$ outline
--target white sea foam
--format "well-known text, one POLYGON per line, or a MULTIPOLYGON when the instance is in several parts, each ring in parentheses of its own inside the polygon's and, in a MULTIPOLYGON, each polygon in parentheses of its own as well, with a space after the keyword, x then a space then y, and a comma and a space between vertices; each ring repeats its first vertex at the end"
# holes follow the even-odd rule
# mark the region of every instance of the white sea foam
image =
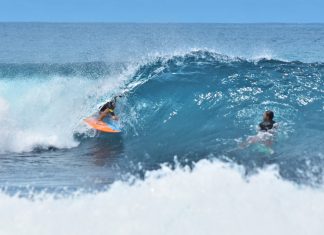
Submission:
POLYGON ((206 160, 200 160, 192 172, 188 169, 179 168, 172 170, 167 167, 148 173, 146 179, 131 185, 127 183, 117 182, 107 191, 95 194, 82 195, 60 199, 54 199, 49 196, 39 199, 32 200, 0 194, 0 235, 37 234, 45 235, 74 234, 144 234, 229 234, 252 235, 267 234, 322 235, 324 231, 323 221, 324 217, 324 192, 320 189, 302 188, 285 181, 278 177, 274 169, 265 170, 247 179, 242 178, 242 169, 217 162, 210 162, 206 160))
POLYGON ((73 136, 75 132, 83 132, 86 128, 82 121, 82 119, 96 111, 98 103, 102 102, 118 91, 123 82, 127 80, 133 72, 132 66, 123 73, 107 78, 96 80, 74 77, 53 77, 45 79, 30 78, 28 79, 4 79, 0 80, 0 153, 9 152, 19 152, 30 151, 35 147, 42 147, 53 146, 59 148, 68 148, 77 146, 78 143, 73 136))

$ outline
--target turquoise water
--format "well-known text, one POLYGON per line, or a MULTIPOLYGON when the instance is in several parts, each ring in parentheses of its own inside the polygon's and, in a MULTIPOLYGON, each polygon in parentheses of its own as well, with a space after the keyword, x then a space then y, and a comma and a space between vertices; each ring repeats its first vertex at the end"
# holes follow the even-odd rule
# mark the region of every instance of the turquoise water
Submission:
MULTIPOLYGON (((279 193, 284 198, 290 195, 295 206, 299 205, 300 193, 316 205, 320 204, 319 196, 323 185, 324 149, 322 144, 324 137, 323 113, 324 109, 324 24, 302 24, 73 24, 1 23, 0 28, 0 134, 0 204, 19 205, 23 199, 16 198, 16 193, 23 197, 38 197, 40 192, 46 193, 43 203, 36 201, 49 210, 58 210, 68 199, 73 203, 81 203, 80 210, 87 210, 83 203, 107 203, 107 210, 113 210, 118 214, 124 210, 119 203, 133 207, 133 203, 143 205, 135 198, 144 196, 154 204, 154 196, 147 196, 147 192, 162 185, 160 195, 164 195, 163 189, 175 196, 174 209, 180 213, 184 202, 194 205, 204 199, 207 205, 200 210, 208 209, 208 203, 215 213, 219 210, 231 212, 232 208, 225 206, 236 200, 219 197, 225 204, 224 208, 220 208, 209 198, 210 194, 221 193, 216 188, 221 188, 225 196, 246 192, 247 205, 254 205, 252 201, 263 200, 284 215, 288 209, 273 198, 268 198, 259 191, 261 187, 266 194, 279 193), (115 95, 122 93, 116 112, 120 117, 123 132, 119 134, 105 134, 89 129, 81 120, 96 111, 100 105, 115 95), (257 124, 261 121, 263 112, 268 109, 274 110, 279 129, 272 147, 275 153, 269 154, 252 147, 241 149, 239 143, 255 133, 257 124), (124 202, 124 193, 135 196, 132 202, 124 202), (175 189, 188 190, 188 199, 175 189), (143 180, 140 188, 131 185, 139 180, 143 180), (57 207, 52 205, 50 197, 63 197, 53 202, 57 207), (250 177, 255 177, 257 182, 245 182, 250 177), (290 187, 306 187, 304 192, 290 187), (202 187, 207 193, 196 192, 202 187), (82 196, 74 198, 75 192, 82 196), (87 198, 90 192, 92 199, 87 198)), ((251 207, 254 212, 245 217, 259 220, 258 207, 251 207)), ((33 203, 27 200, 26 209, 33 211, 33 203)), ((76 227, 65 225, 68 231, 78 231, 76 227)), ((162 197, 161 202, 168 205, 170 198, 162 197)), ((300 204, 300 209, 309 214, 315 211, 309 211, 300 204)), ((106 230, 97 224, 97 226, 97 234, 106 230)), ((98 206, 92 205, 99 214, 104 213, 98 206)), ((49 226, 44 226, 42 231, 49 234, 49 226)), ((324 215, 319 211, 313 222, 324 215)), ((31 221, 40 219, 32 212, 31 221)), ((130 221, 120 214, 120 221, 130 221)), ((146 218, 135 213, 140 220, 146 218)), ((169 217, 158 217, 163 221, 169 217)), ((16 230, 8 229, 13 235, 16 230)), ((299 225, 298 218, 293 219, 299 225)))

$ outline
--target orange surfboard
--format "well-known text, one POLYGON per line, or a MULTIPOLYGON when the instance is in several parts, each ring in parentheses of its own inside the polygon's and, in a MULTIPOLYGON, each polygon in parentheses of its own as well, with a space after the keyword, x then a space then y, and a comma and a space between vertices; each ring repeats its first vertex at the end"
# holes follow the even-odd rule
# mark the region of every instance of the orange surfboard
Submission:
POLYGON ((117 133, 121 132, 121 131, 117 123, 114 121, 108 118, 109 120, 108 122, 98 121, 97 118, 93 117, 89 117, 85 119, 84 118, 84 123, 85 122, 91 127, 95 129, 103 132, 112 133, 117 133))

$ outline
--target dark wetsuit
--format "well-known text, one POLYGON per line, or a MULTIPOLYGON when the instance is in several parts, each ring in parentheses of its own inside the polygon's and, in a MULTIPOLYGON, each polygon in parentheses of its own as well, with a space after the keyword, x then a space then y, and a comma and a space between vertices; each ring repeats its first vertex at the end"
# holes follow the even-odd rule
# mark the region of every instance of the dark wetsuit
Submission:
POLYGON ((264 121, 259 124, 259 126, 262 132, 263 131, 267 131, 273 128, 273 127, 276 122, 272 120, 270 121, 264 121))
POLYGON ((114 110, 115 108, 115 103, 112 101, 110 101, 106 103, 100 108, 100 112, 103 112, 107 110, 107 109, 109 110, 109 114, 113 116, 115 116, 114 110))

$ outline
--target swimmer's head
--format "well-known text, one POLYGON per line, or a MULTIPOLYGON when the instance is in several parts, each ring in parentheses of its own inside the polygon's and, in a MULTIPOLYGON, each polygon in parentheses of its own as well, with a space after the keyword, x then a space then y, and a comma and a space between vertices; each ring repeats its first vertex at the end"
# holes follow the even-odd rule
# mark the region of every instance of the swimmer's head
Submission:
POLYGON ((269 110, 265 112, 263 116, 263 120, 266 121, 272 121, 274 117, 274 115, 273 111, 269 110))

